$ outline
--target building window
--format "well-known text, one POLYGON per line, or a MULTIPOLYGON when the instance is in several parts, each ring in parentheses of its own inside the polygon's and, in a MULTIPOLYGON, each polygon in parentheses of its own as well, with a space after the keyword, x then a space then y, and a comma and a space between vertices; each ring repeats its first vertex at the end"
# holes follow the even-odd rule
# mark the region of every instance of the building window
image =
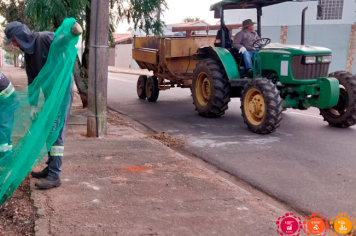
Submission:
POLYGON ((322 6, 323 12, 323 16, 321 17, 317 16, 317 20, 338 20, 342 19, 343 13, 344 0, 319 0, 319 4, 322 6))

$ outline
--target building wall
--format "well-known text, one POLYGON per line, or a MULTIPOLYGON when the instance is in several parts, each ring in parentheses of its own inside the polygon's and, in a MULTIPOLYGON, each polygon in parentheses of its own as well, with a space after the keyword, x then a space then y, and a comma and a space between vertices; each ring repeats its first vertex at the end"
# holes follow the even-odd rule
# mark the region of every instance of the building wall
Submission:
POLYGON ((108 65, 111 66, 115 66, 115 48, 109 48, 109 56, 108 65))
POLYGON ((133 45, 131 44, 124 44, 120 45, 116 45, 115 50, 115 67, 124 68, 131 68, 132 58, 132 51, 133 45))
POLYGON ((281 28, 280 26, 264 26, 266 27, 262 27, 262 37, 269 38, 270 38, 272 42, 280 42, 280 38, 281 28))
POLYGON ((133 58, 132 61, 131 68, 136 69, 140 69, 139 65, 137 63, 133 58))
MULTIPOLYGON (((308 7, 306 14, 306 25, 322 25, 326 24, 330 25, 347 24, 354 24, 355 20, 355 15, 356 5, 355 1, 351 0, 344 0, 343 14, 343 18, 340 20, 317 20, 317 2, 318 1, 285 3, 267 7, 263 8, 262 25, 265 26, 280 26, 301 25, 301 14, 304 7, 308 7)), ((227 10, 225 14, 225 21, 229 24, 236 23, 240 23, 246 19, 251 19, 255 21, 257 20, 257 14, 256 9, 248 9, 246 10, 227 10)))
MULTIPOLYGON (((307 45, 320 46, 328 48, 332 50, 333 60, 330 66, 330 72, 341 70, 346 70, 346 65, 349 47, 350 35, 351 29, 351 25, 340 25, 336 26, 324 25, 312 25, 306 26, 305 39, 305 44, 307 45)), ((289 26, 288 29, 287 44, 300 45, 301 41, 301 26, 289 26)))
MULTIPOLYGON (((262 37, 269 38, 271 39, 273 43, 274 43, 280 42, 280 37, 281 27, 279 26, 265 26, 263 27, 262 28, 262 37)), ((241 29, 236 29, 232 31, 232 36, 235 36, 237 33, 241 31, 241 29)))

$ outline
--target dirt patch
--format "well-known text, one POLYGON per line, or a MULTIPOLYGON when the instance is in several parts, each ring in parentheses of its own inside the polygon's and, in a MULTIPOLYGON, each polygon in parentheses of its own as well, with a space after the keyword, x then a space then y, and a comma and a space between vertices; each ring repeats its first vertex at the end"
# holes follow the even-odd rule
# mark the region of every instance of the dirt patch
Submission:
POLYGON ((132 127, 132 125, 127 122, 123 119, 122 119, 118 113, 111 110, 108 110, 107 116, 107 120, 111 125, 120 126, 132 127))
POLYGON ((130 167, 124 168, 124 171, 131 172, 145 172, 152 169, 153 168, 147 167, 136 166, 132 166, 130 167))
POLYGON ((0 235, 15 236, 21 235, 22 236, 30 236, 34 235, 34 226, 36 217, 34 208, 30 199, 30 183, 28 178, 26 178, 15 192, 11 198, 5 203, 0 207, 0 235))
POLYGON ((164 144, 165 145, 169 147, 177 147, 182 146, 187 142, 187 138, 183 137, 174 137, 169 135, 164 132, 161 133, 150 136, 149 137, 149 138, 158 140, 164 144))

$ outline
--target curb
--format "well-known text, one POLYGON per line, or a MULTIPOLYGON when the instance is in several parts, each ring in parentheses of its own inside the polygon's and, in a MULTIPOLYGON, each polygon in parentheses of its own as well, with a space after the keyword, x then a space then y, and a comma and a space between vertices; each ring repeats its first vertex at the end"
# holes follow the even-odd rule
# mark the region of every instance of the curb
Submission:
POLYGON ((134 75, 141 75, 152 76, 153 74, 152 72, 148 72, 144 71, 140 72, 132 71, 124 71, 126 70, 121 71, 115 70, 110 70, 109 68, 108 72, 115 73, 125 74, 134 75))
POLYGON ((34 231, 35 231, 34 235, 37 236, 44 236, 49 235, 50 229, 49 230, 49 225, 50 223, 48 218, 48 220, 43 217, 46 216, 47 211, 44 208, 44 203, 47 199, 46 200, 47 197, 42 194, 38 191, 33 191, 35 187, 35 182, 36 180, 30 177, 30 185, 31 193, 30 197, 32 202, 35 209, 37 218, 35 220, 35 224, 34 231))

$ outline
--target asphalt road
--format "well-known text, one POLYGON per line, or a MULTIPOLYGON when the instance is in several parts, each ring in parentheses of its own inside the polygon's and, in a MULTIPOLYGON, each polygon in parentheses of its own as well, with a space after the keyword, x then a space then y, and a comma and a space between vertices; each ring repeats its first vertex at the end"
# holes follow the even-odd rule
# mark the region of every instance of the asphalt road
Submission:
POLYGON ((110 107, 131 117, 158 132, 165 132, 173 136, 181 135, 188 138, 187 149, 205 160, 218 166, 264 192, 293 207, 309 212, 319 212, 330 219, 343 211, 356 217, 356 127, 345 129, 331 128, 324 122, 317 109, 311 109, 307 111, 291 110, 284 112, 282 124, 278 131, 270 135, 261 136, 251 133, 243 122, 241 115, 239 98, 234 98, 229 105, 229 109, 223 117, 212 119, 200 117, 195 111, 189 89, 176 88, 165 92, 161 92, 157 103, 151 103, 146 100, 139 100, 136 94, 136 83, 138 76, 109 73, 108 102, 110 107))

